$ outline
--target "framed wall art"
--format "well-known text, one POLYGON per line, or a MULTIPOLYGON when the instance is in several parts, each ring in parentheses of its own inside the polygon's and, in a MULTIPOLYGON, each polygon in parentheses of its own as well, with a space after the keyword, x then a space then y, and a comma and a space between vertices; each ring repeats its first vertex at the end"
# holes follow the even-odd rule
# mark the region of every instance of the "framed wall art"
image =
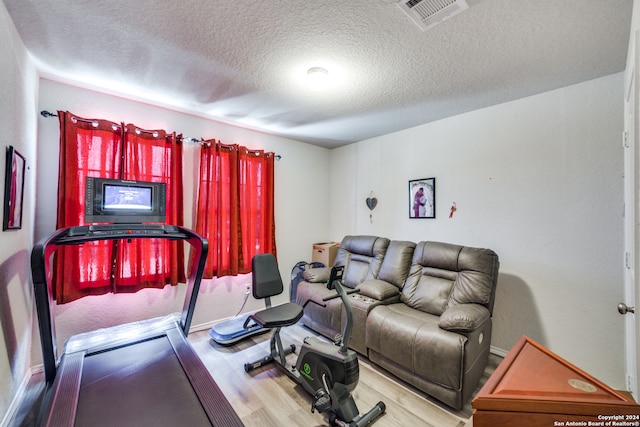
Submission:
POLYGON ((436 192, 435 177, 432 178, 428 178, 413 180, 409 180, 409 218, 435 218, 436 207, 435 190, 436 192))
POLYGON ((21 229, 22 225, 22 215, 24 182, 24 177, 26 160, 20 153, 15 150, 13 146, 8 146, 6 153, 6 165, 5 182, 4 205, 3 231, 13 229, 21 229))

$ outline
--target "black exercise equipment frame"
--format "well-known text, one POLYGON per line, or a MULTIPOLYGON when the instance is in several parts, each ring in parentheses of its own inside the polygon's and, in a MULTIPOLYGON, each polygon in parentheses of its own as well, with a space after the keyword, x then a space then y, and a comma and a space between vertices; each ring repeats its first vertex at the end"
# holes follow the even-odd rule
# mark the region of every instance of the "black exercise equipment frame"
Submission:
POLYGON ((55 378, 57 369, 57 350, 55 324, 55 304, 52 294, 52 285, 48 279, 51 275, 51 265, 49 261, 54 252, 62 246, 78 245, 86 242, 104 240, 117 240, 139 238, 158 238, 187 241, 194 248, 195 252, 193 259, 198 261, 197 267, 192 269, 187 281, 187 290, 181 314, 180 325, 184 335, 188 335, 191 324, 208 251, 208 241, 189 229, 179 226, 156 224, 106 224, 68 227, 58 230, 37 244, 33 249, 31 255, 31 264, 34 286, 35 298, 42 349, 45 380, 47 384, 51 384, 55 378))
MULTIPOLYGON (((61 228, 35 245, 31 254, 31 266, 43 359, 46 388, 40 418, 48 418, 47 425, 73 425, 74 409, 69 409, 77 395, 77 385, 68 386, 69 381, 61 377, 67 371, 76 381, 82 370, 82 353, 71 353, 67 364, 63 364, 65 352, 58 361, 55 325, 55 307, 50 280, 53 266, 52 255, 61 247, 105 240, 157 239, 188 242, 194 250, 191 254, 192 264, 188 275, 186 293, 181 313, 175 313, 175 317, 166 322, 175 325, 167 328, 160 325, 161 332, 149 331, 141 342, 147 342, 160 334, 166 337, 173 347, 177 358, 212 425, 239 426, 243 425, 239 418, 187 341, 208 251, 208 241, 194 232, 181 226, 158 224, 99 224, 61 228), (52 412, 51 404, 55 400, 65 401, 56 414, 45 415, 47 409, 52 412), (72 391, 63 400, 56 397, 58 389, 62 391, 72 391)), ((151 323, 158 319, 150 319, 151 323)), ((137 344, 133 342, 124 345, 137 344)))

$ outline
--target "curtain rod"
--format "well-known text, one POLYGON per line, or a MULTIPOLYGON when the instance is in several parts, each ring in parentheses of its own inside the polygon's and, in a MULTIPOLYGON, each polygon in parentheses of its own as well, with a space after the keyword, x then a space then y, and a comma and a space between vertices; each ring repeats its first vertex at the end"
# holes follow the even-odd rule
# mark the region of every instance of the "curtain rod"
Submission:
MULTIPOLYGON (((191 137, 182 137, 183 141, 196 144, 204 145, 208 144, 204 141, 191 137)), ((50 112, 46 110, 42 110, 40 113, 43 117, 47 118, 52 117, 58 117, 58 115, 50 112)), ((279 160, 283 157, 280 155, 276 155, 273 157, 277 160, 279 160)), ((256 150, 247 150, 250 152, 255 153, 259 152, 256 150)), ((93 122, 93 120, 87 120, 77 119, 88 122, 93 122)), ((139 131, 145 132, 143 129, 139 131)), ((151 131, 145 131, 151 133, 151 131)))

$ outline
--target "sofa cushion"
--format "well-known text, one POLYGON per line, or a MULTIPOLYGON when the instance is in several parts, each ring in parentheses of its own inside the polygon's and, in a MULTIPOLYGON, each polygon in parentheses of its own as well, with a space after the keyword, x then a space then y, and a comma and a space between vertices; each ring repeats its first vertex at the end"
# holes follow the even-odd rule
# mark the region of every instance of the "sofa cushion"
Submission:
POLYGON ((303 277, 305 281, 312 283, 325 283, 329 280, 330 276, 331 269, 327 267, 319 267, 317 268, 313 268, 303 271, 303 277))
POLYGON ((377 278, 385 254, 390 241, 386 238, 371 236, 345 236, 336 255, 334 262, 334 266, 345 266, 343 281, 346 287, 355 288, 365 280, 377 278))
POLYGON ((439 323, 439 327, 451 331, 468 332, 476 330, 479 327, 490 318, 490 314, 487 308, 478 304, 462 304, 450 308, 443 313, 440 317, 439 323))
POLYGON ((377 278, 390 283, 401 289, 403 286, 408 275, 416 243, 407 241, 390 241, 380 268, 377 278))
POLYGON ((399 291, 397 287, 385 281, 377 279, 371 279, 363 282, 357 287, 360 291, 359 293, 364 296, 380 301, 382 301, 399 294, 399 291))
POLYGON ((499 262, 497 254, 491 250, 487 249, 468 247, 464 247, 459 251, 458 262, 458 268, 459 274, 451 295, 449 306, 468 303, 478 303, 487 306, 490 310, 497 281, 499 262))
POLYGON ((461 304, 475 303, 485 305, 490 311, 497 277, 498 261, 497 255, 493 251, 486 249, 474 248, 439 242, 420 242, 416 245, 409 274, 402 292, 401 301, 413 308, 438 316, 445 312, 448 308, 461 304))
POLYGON ((401 297, 401 301, 410 307, 424 312, 439 316, 446 310, 449 296, 457 275, 456 273, 438 270, 414 264, 410 270, 409 276, 403 289, 401 297))

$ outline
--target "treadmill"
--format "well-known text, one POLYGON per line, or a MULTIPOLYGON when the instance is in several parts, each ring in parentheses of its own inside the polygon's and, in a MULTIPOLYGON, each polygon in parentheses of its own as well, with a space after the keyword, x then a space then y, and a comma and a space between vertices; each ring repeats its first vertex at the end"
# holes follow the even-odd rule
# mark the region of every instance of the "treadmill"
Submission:
POLYGON ((106 224, 70 227, 58 230, 35 246, 30 256, 43 358, 46 388, 38 420, 38 426, 183 426, 240 426, 244 425, 187 340, 208 250, 208 242, 196 233, 180 226, 153 224, 106 224), (76 245, 99 240, 125 240, 142 238, 167 239, 188 242, 194 249, 194 264, 188 279, 185 299, 181 313, 107 328, 73 336, 66 342, 61 357, 57 357, 54 317, 54 304, 51 291, 51 257, 58 248, 67 245, 76 245))

